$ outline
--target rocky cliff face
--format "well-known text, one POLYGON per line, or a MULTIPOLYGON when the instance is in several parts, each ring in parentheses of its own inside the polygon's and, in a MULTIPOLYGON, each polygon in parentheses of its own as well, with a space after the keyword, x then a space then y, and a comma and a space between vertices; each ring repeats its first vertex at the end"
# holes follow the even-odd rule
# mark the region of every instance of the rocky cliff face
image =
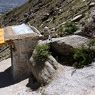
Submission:
POLYGON ((77 16, 80 15, 81 15, 81 18, 76 21, 81 22, 87 20, 90 16, 91 11, 94 7, 95 3, 94 4, 94 0, 85 0, 87 1, 79 0, 29 0, 29 2, 28 2, 24 5, 10 12, 3 16, 4 20, 3 23, 3 25, 7 26, 5 25, 11 25, 15 24, 24 23, 22 22, 26 23, 28 22, 36 27, 40 30, 42 31, 43 29, 43 27, 47 26, 51 28, 54 28, 64 22, 68 20, 72 19, 77 16))

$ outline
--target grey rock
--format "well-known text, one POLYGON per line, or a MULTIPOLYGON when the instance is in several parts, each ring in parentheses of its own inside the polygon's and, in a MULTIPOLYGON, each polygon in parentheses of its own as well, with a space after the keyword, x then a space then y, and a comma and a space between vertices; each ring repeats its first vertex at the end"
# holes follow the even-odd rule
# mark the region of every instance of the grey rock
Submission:
POLYGON ((91 66, 83 68, 84 69, 75 69, 71 67, 64 66, 63 68, 59 70, 59 72, 58 76, 55 77, 57 77, 56 80, 54 80, 47 86, 42 94, 43 95, 95 95, 95 64, 94 62, 91 66))
POLYGON ((34 57, 36 53, 35 49, 34 52, 31 58, 30 57, 31 66, 31 70, 34 76, 37 80, 39 83, 44 84, 48 84, 51 80, 52 82, 52 80, 54 77, 56 73, 59 66, 58 62, 53 58, 54 57, 50 55, 47 60, 48 61, 44 61, 46 62, 40 64, 36 62, 34 57))
POLYGON ((74 31, 74 35, 81 35, 82 33, 81 29, 79 31, 78 29, 75 33, 74 31))
POLYGON ((95 6, 95 2, 91 2, 89 5, 89 7, 91 7, 95 6))
POLYGON ((83 15, 81 14, 79 15, 78 15, 71 20, 72 21, 80 21, 78 20, 82 19, 83 15))
POLYGON ((91 19, 88 20, 88 21, 82 29, 82 34, 81 35, 86 37, 93 38, 95 37, 95 10, 93 10, 91 14, 91 19))
POLYGON ((51 46, 54 51, 55 49, 55 52, 60 53, 62 55, 67 55, 72 52, 75 48, 78 48, 82 46, 88 47, 87 46, 90 40, 87 38, 81 36, 75 35, 71 35, 73 36, 68 36, 60 38, 55 39, 57 38, 51 40, 53 41, 50 43, 52 43, 51 46))

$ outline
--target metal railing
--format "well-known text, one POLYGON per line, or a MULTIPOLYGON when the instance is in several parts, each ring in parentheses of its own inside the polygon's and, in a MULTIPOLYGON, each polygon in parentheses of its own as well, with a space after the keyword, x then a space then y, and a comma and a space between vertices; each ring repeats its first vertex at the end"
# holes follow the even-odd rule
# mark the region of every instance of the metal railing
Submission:
POLYGON ((10 48, 10 46, 8 46, 4 47, 4 48, 0 50, 0 53, 4 52, 6 49, 10 48))

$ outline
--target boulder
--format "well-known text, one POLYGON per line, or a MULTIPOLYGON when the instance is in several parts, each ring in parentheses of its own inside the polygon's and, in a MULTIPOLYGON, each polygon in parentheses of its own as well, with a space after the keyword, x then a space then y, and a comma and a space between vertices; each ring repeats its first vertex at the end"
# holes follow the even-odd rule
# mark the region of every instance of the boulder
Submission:
POLYGON ((42 95, 95 95, 95 64, 94 62, 91 66, 80 69, 73 69, 75 68, 65 66, 61 69, 60 69, 58 73, 59 73, 57 77, 56 75, 56 80, 53 80, 48 86, 44 87, 44 91, 43 91, 42 95))
POLYGON ((95 10, 93 10, 91 14, 91 17, 88 21, 84 26, 82 29, 82 31, 81 35, 86 37, 93 38, 95 37, 95 10))
MULTIPOLYGON (((50 83, 51 81, 55 79, 56 74, 58 74, 58 70, 63 66, 57 62, 55 58, 51 55, 50 54, 45 62, 41 62, 41 63, 36 61, 35 56, 37 53, 36 48, 33 53, 31 58, 30 59, 30 63, 31 67, 30 65, 31 71, 32 73, 39 83, 44 84, 45 84, 45 85, 50 83)), ((71 35, 73 36, 69 36, 58 38, 52 38, 52 40, 39 41, 38 45, 39 43, 39 45, 42 44, 50 44, 52 49, 56 51, 54 52, 60 53, 62 55, 67 55, 73 51, 73 49, 81 47, 83 45, 87 47, 88 42, 89 44, 89 39, 87 38, 76 35, 71 35)))
POLYGON ((62 55, 67 55, 72 52, 74 52, 72 51, 76 48, 78 48, 82 46, 88 47, 87 46, 90 40, 87 38, 81 36, 75 35, 70 35, 72 36, 67 36, 65 37, 52 39, 52 40, 51 44, 52 42, 51 46, 52 50, 53 50, 58 53, 62 55))
POLYGON ((54 58, 52 55, 49 55, 47 60, 43 63, 37 63, 34 56, 36 55, 36 51, 35 49, 31 58, 30 57, 31 70, 34 76, 37 80, 39 83, 44 85, 49 83, 51 80, 52 82, 52 80, 54 77, 56 73, 58 68, 59 68, 60 65, 58 63, 54 58))

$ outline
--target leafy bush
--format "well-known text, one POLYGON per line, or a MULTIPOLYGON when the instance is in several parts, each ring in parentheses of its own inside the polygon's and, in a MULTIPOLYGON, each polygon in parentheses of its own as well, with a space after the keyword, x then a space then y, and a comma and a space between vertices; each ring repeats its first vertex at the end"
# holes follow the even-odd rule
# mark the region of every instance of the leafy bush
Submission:
POLYGON ((89 46, 90 48, 94 46, 95 46, 95 38, 94 38, 90 40, 89 46))
POLYGON ((63 36, 64 36, 63 26, 60 26, 58 29, 58 36, 62 37, 63 36))
POLYGON ((94 57, 95 51, 89 48, 86 48, 82 47, 77 49, 74 51, 73 59, 74 57, 75 63, 74 65, 76 68, 80 68, 85 66, 86 65, 92 64, 91 63, 94 57))
POLYGON ((30 3, 32 0, 27 1, 30 3))
POLYGON ((46 61, 47 58, 50 53, 49 50, 49 45, 42 44, 44 45, 38 45, 36 48, 37 53, 35 57, 36 61, 39 63, 46 61))
POLYGON ((70 22, 66 22, 64 26, 60 26, 58 30, 59 31, 58 35, 61 36, 69 35, 75 33, 73 32, 77 32, 75 31, 79 29, 78 28, 74 22, 68 21, 70 22))
POLYGON ((83 46, 79 48, 75 49, 74 53, 73 53, 74 67, 79 68, 84 67, 86 65, 92 64, 91 63, 95 57, 95 38, 94 38, 90 40, 90 43, 89 43, 87 48, 83 46))
POLYGON ((78 28, 74 22, 67 22, 64 27, 65 27, 64 32, 68 33, 66 34, 71 34, 75 32, 78 28))

